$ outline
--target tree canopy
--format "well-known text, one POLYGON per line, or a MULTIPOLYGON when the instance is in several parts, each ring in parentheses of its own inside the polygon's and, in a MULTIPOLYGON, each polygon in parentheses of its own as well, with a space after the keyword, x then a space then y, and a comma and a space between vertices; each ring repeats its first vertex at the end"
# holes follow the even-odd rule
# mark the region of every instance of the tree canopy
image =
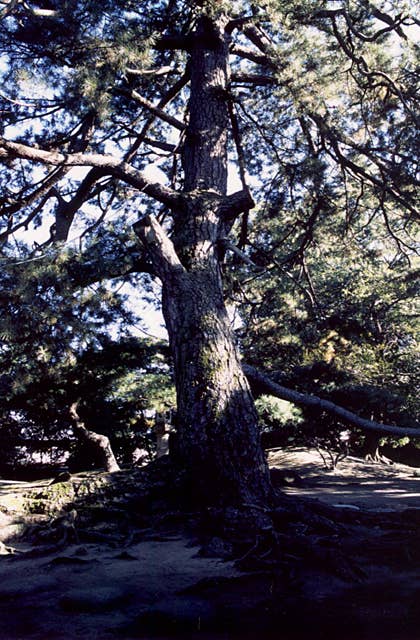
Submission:
MULTIPOLYGON (((226 308, 226 300, 239 308, 242 324, 239 343, 250 362, 287 373, 316 359, 348 365, 362 381, 393 384, 396 370, 398 390, 412 397, 416 313, 410 301, 416 290, 416 237, 417 108, 415 43, 418 29, 413 2, 326 1, 322 0, 245 2, 181 1, 132 2, 75 0, 38 2, 9 0, 0 3, 0 54, 2 130, 0 140, 0 231, 4 289, 14 288, 12 264, 37 265, 28 281, 39 287, 54 263, 73 290, 113 279, 131 282, 147 295, 150 278, 161 280, 163 310, 169 335, 177 393, 178 458, 200 476, 216 479, 210 490, 207 480, 195 488, 210 501, 221 486, 229 488, 227 500, 262 501, 269 494, 267 470, 260 449, 256 415, 226 308)), ((71 322, 63 311, 45 341, 69 330, 71 322)), ((47 296, 55 300, 54 284, 47 296)))

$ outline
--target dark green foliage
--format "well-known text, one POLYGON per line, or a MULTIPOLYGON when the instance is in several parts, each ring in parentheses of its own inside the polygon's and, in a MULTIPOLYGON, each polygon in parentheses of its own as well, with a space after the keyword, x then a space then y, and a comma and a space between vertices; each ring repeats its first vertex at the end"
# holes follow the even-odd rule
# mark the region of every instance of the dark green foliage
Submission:
MULTIPOLYGON (((159 377, 161 399, 167 394, 170 405, 171 385, 168 367, 165 363, 165 346, 155 341, 130 337, 125 327, 133 320, 133 313, 124 307, 124 295, 99 285, 75 290, 72 279, 65 277, 66 260, 51 253, 40 261, 22 260, 20 264, 4 259, 4 275, 2 280, 0 333, 1 391, 1 412, 0 435, 5 451, 0 467, 7 472, 33 454, 51 462, 76 447, 69 417, 69 406, 77 399, 81 399, 80 413, 88 428, 110 436, 121 461, 129 461, 135 446, 143 446, 149 426, 144 412, 153 407, 153 386, 159 377), (115 334, 119 332, 122 337, 114 341, 109 334, 110 326, 115 334), (22 448, 24 439, 29 444, 26 452, 22 448)), ((84 453, 85 467, 94 461, 88 451, 84 453)))
MULTIPOLYGON (((234 297, 240 301, 245 325, 241 332, 247 360, 280 373, 280 381, 301 390, 322 395, 368 418, 381 422, 415 426, 418 419, 418 318, 415 300, 418 295, 418 273, 414 251, 407 251, 406 255, 400 254, 392 238, 384 234, 373 220, 368 229, 344 231, 342 243, 335 241, 342 230, 339 218, 320 220, 300 260, 291 259, 290 247, 300 232, 292 229, 287 239, 283 240, 284 228, 276 218, 264 218, 263 227, 266 231, 250 239, 256 256, 267 256, 266 270, 251 277, 248 269, 242 268, 243 284, 234 297)), ((325 417, 326 425, 331 418, 325 417)))

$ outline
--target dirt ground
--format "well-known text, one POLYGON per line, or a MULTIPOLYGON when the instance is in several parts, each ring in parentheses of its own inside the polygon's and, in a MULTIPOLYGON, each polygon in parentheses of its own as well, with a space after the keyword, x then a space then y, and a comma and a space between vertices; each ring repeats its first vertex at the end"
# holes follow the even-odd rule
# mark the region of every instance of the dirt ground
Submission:
POLYGON ((270 468, 288 469, 296 471, 303 481, 299 487, 292 483, 284 488, 286 494, 317 499, 332 505, 348 505, 370 510, 385 512, 412 508, 420 510, 420 469, 395 463, 389 465, 368 463, 361 459, 349 456, 338 463, 336 470, 326 471, 321 455, 315 450, 298 448, 287 450, 270 450, 268 456, 270 468))
MULTIPOLYGON (((305 550, 299 550, 281 566, 244 567, 233 560, 222 560, 214 540, 215 553, 204 554, 194 538, 183 528, 177 527, 140 537, 130 536, 122 544, 109 541, 91 543, 84 541, 41 552, 24 541, 14 541, 12 534, 17 532, 13 517, 1 504, 17 502, 16 496, 27 489, 27 483, 9 483, 0 480, 0 554, 0 636, 0 640, 119 640, 180 638, 210 640, 281 638, 285 640, 321 639, 360 640, 418 640, 420 625, 420 484, 417 470, 401 465, 372 465, 355 458, 344 460, 335 472, 326 472, 318 452, 297 449, 284 452, 272 450, 269 454, 270 466, 280 472, 285 494, 298 498, 314 499, 348 514, 340 532, 319 541, 324 548, 317 567, 305 561, 305 550), (340 544, 361 569, 360 575, 331 574, 330 565, 340 544), (365 525, 379 513, 384 514, 385 525, 365 525), (364 513, 369 520, 359 520, 364 513), (13 545, 17 552, 9 553, 13 545)), ((307 540, 305 531, 300 532, 296 525, 297 538, 307 540)))

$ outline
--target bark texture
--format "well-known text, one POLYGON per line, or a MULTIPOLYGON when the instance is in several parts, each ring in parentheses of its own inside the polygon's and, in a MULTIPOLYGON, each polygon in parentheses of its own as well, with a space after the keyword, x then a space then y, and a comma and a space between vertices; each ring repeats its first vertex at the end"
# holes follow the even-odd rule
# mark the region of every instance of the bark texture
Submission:
POLYGON ((239 362, 229 322, 216 278, 211 272, 201 271, 180 274, 164 283, 164 311, 171 339, 171 346, 174 357, 177 397, 178 454, 186 467, 191 470, 196 493, 207 501, 217 496, 226 502, 249 502, 268 498, 268 473, 260 444, 256 413, 250 391, 239 362))

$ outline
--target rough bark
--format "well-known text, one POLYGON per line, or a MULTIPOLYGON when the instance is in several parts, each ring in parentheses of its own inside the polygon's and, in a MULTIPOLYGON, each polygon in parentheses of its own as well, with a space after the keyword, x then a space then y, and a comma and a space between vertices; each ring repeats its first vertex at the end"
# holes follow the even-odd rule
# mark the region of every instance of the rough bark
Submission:
POLYGON ((95 450, 96 456, 102 468, 109 472, 119 471, 120 469, 113 452, 108 437, 90 430, 86 428, 78 413, 78 402, 74 402, 71 406, 69 411, 74 433, 79 438, 81 442, 87 444, 95 450))
POLYGON ((215 496, 223 497, 224 501, 242 501, 249 502, 266 498, 268 491, 268 479, 265 462, 260 444, 255 408, 249 388, 240 366, 219 286, 213 274, 204 271, 179 274, 165 283, 163 305, 174 359, 177 394, 178 453, 185 465, 191 470, 197 494, 208 499, 215 496))

